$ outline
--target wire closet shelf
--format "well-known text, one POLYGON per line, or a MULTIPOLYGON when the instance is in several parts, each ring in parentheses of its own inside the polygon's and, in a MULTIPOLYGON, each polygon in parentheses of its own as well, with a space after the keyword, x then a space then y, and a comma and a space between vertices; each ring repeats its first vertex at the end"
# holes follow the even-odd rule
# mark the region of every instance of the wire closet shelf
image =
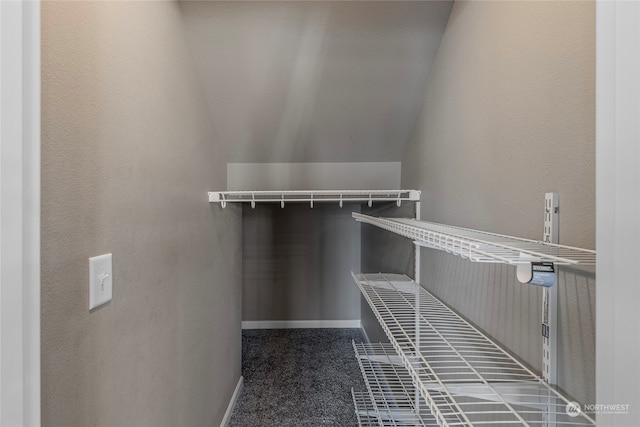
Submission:
POLYGON ((411 239, 420 246, 441 250, 466 258, 473 262, 490 263, 503 263, 515 265, 528 263, 533 261, 542 262, 552 262, 559 265, 592 266, 596 263, 596 251, 527 239, 480 231, 428 222, 414 219, 396 218, 380 218, 353 212, 352 216, 357 221, 373 225, 411 239))
POLYGON ((367 392, 355 391, 352 387, 351 392, 358 424, 359 427, 379 427, 380 423, 378 418, 370 396, 367 392))
POLYGON ((214 191, 208 193, 210 202, 220 203, 223 208, 229 203, 250 203, 253 208, 258 203, 280 203, 284 209, 285 203, 292 203, 308 202, 313 208, 314 202, 338 202, 341 207, 344 202, 368 203, 370 207, 373 202, 396 202, 398 206, 404 201, 419 201, 421 192, 417 190, 299 190, 283 191, 214 191))
MULTIPOLYGON (((592 426, 596 423, 586 414, 567 411, 569 401, 498 345, 405 275, 385 274, 353 274, 353 278, 377 318, 426 405, 438 426, 511 425, 536 426, 592 426)), ((402 423, 389 425, 414 425, 402 423)))
POLYGON ((368 344, 352 342, 355 354, 365 382, 368 393, 359 393, 352 391, 356 413, 360 426, 409 426, 429 427, 438 425, 435 419, 426 405, 421 405, 415 398, 415 391, 410 374, 405 368, 402 361, 391 344, 385 343, 374 343, 368 344))

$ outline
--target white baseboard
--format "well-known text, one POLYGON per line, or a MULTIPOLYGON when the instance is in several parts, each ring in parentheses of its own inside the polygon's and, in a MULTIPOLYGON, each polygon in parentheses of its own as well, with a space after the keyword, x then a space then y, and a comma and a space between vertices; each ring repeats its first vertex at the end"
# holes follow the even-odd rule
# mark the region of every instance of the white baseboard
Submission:
POLYGON ((221 427, 226 427, 228 424, 232 415, 235 406, 240 395, 241 391, 243 387, 243 378, 241 375, 237 384, 233 394, 228 405, 220 426, 221 427))
POLYGON ((271 321, 242 321, 242 329, 284 329, 307 328, 361 328, 361 322, 358 318, 354 320, 315 320, 271 321))

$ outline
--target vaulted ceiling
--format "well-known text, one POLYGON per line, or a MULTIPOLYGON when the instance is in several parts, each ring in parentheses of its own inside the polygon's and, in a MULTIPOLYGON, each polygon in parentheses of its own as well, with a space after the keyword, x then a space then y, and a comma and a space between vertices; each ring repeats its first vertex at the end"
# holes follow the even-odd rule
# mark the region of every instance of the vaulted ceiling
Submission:
POLYGON ((324 162, 347 161, 400 161, 422 103, 426 81, 451 9, 451 1, 400 2, 239 2, 185 1, 180 4, 219 142, 226 147, 229 162, 324 162))

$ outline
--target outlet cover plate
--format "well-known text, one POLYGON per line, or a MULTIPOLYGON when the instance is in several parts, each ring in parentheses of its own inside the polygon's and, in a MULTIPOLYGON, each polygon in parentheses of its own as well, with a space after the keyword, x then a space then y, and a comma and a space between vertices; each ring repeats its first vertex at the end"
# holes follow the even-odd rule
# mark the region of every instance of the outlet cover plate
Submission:
POLYGON ((113 281, 112 266, 112 254, 108 253, 100 256, 89 258, 90 280, 89 305, 90 310, 109 302, 112 298, 113 281))

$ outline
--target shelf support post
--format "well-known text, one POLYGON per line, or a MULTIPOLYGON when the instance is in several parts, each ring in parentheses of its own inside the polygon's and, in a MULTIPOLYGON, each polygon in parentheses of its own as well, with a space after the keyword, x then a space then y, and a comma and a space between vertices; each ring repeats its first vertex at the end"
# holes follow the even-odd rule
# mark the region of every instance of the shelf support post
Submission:
MULTIPOLYGON (((415 338, 416 356, 420 351, 420 292, 416 292, 416 297, 415 305, 416 303, 415 323, 415 338)), ((414 263, 414 280, 417 286, 420 287, 421 263, 421 246, 416 242, 414 242, 414 252, 415 256, 414 263)), ((421 401, 422 399, 421 392, 419 387, 416 383, 415 388, 415 400, 414 404, 416 415, 420 414, 421 401)), ((415 203, 415 214, 416 220, 420 220, 420 200, 415 203)))
MULTIPOLYGON (((543 287, 542 316, 543 356, 542 376, 545 381, 551 385, 557 385, 557 306, 558 292, 557 267, 556 270, 556 279, 554 284, 549 287, 543 287)), ((559 200, 558 193, 545 193, 544 223, 543 242, 559 244, 559 200)), ((545 425, 550 426, 554 426, 556 421, 555 410, 550 404, 544 416, 545 425)))
MULTIPOLYGON (((556 283, 552 286, 543 288, 542 330, 543 334, 543 378, 550 384, 555 385, 557 381, 557 307, 558 285, 556 276, 556 283)), ((558 193, 546 193, 545 198, 544 221, 544 228, 543 241, 549 243, 553 243, 557 244, 559 240, 559 202, 558 193)))

